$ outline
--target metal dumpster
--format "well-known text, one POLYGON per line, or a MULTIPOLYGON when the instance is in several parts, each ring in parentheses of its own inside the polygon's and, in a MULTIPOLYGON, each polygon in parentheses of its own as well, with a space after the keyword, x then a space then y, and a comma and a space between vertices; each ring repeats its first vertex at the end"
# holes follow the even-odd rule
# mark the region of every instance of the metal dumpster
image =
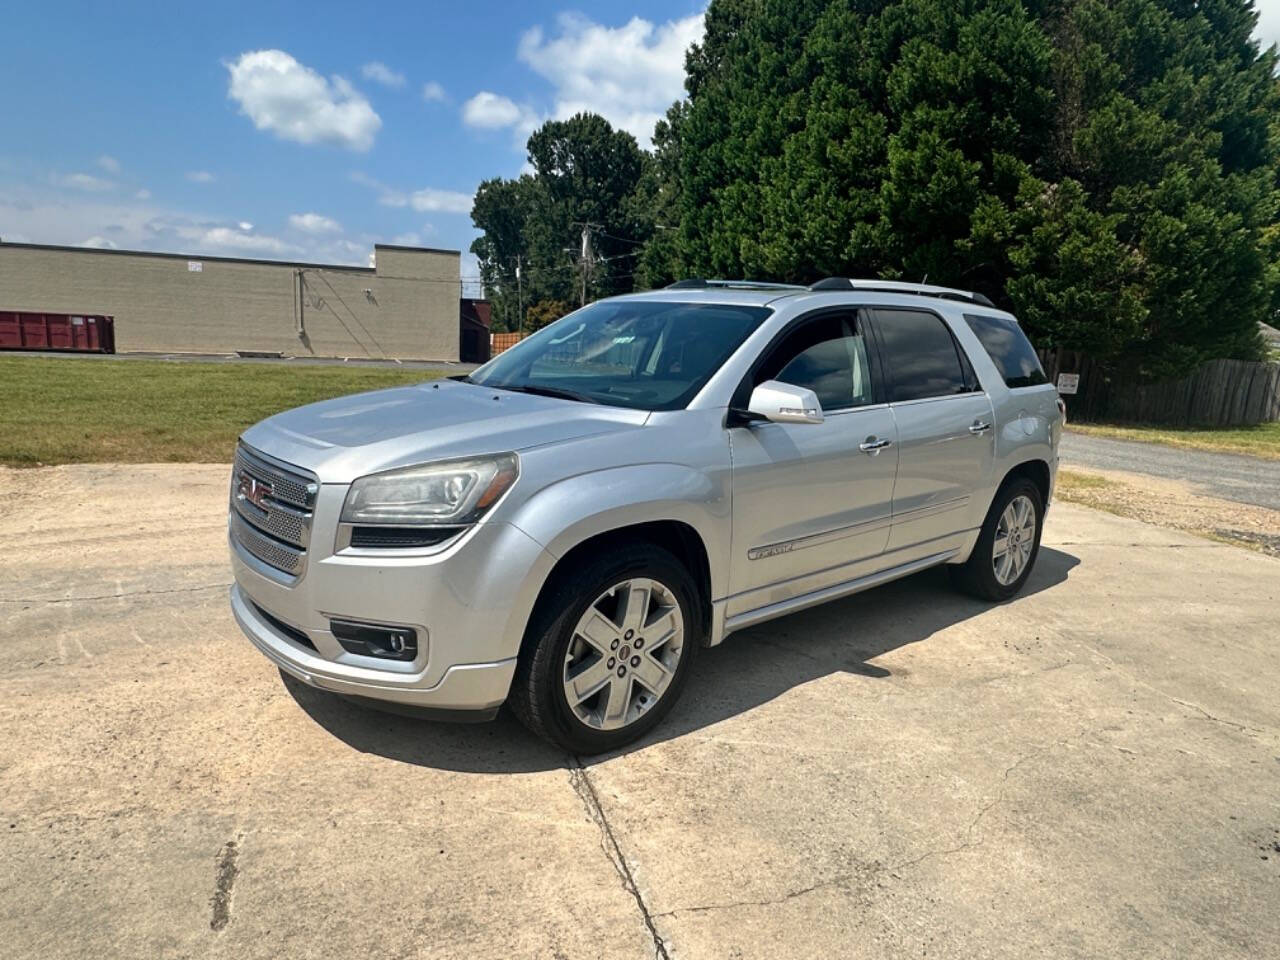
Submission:
POLYGON ((42 350, 111 353, 115 353, 114 334, 114 317, 104 315, 18 312, 14 311, 0 311, 0 350, 42 350))

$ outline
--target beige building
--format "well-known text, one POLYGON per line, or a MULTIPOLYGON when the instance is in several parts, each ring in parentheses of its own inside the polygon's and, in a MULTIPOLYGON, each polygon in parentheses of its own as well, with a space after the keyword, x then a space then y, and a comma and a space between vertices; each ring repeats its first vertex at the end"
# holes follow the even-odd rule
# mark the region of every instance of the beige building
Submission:
POLYGON ((301 356, 458 360, 459 351, 460 252, 376 244, 375 267, 369 268, 9 243, 0 243, 0 311, 113 315, 117 351, 224 353, 249 351, 301 356))

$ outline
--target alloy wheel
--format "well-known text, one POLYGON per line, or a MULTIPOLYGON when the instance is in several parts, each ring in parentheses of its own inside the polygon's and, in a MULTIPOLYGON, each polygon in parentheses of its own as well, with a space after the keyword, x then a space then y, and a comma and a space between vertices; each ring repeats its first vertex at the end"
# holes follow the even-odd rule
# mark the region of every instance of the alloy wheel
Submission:
POLYGON ((635 722, 661 699, 673 680, 681 658, 685 633, 682 612, 673 592, 661 583, 647 578, 632 578, 616 584, 594 600, 579 620, 567 648, 563 665, 564 697, 575 716, 584 724, 596 730, 616 730, 635 722))
POLYGON ((1019 495, 1008 504, 1000 517, 993 543, 993 568, 996 579, 1004 587, 1017 581, 1027 567, 1035 544, 1036 518, 1035 506, 1027 495, 1019 495))

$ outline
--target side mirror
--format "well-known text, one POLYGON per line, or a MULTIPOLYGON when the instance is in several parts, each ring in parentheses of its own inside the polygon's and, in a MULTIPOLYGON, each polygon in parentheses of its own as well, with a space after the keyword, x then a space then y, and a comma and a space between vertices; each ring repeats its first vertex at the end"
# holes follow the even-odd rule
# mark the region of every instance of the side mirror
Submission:
POLYGON ((814 390, 771 380, 754 387, 747 411, 773 422, 818 424, 824 421, 823 411, 814 390))

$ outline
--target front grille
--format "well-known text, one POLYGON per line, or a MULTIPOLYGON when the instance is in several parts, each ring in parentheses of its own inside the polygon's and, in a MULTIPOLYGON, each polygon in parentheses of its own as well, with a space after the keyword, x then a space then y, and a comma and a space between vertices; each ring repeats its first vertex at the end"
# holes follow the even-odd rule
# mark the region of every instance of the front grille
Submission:
POLYGON ((262 562, 294 578, 302 575, 311 529, 312 515, 318 484, 302 473, 268 460, 241 445, 237 450, 231 483, 232 533, 242 548, 262 562))
POLYGON ((300 576, 305 566, 305 552, 293 548, 257 531, 238 516, 232 516, 232 531, 236 540, 248 553, 272 567, 293 577, 300 576))

